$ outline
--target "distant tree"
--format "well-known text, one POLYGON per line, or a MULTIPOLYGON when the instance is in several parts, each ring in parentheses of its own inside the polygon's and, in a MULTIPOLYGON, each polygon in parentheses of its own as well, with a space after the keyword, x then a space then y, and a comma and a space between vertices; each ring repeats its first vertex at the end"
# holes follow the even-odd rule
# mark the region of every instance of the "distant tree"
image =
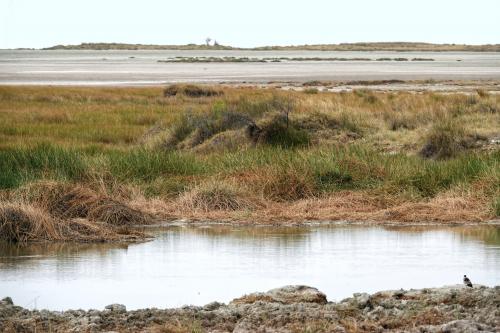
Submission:
POLYGON ((206 42, 206 46, 210 46, 210 42, 213 40, 209 37, 207 37, 205 41, 206 42))
POLYGON ((218 44, 217 40, 214 40, 214 44, 212 45, 217 46, 219 46, 219 42, 218 44))

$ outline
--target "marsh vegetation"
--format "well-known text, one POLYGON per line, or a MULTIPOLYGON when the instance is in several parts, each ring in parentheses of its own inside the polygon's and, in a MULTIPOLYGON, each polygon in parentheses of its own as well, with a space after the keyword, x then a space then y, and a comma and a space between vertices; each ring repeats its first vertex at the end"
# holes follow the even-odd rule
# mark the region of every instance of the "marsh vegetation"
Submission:
MULTIPOLYGON (((2 202, 0 218, 2 234, 15 220, 4 216, 21 216, 19 211, 28 211, 20 220, 27 221, 32 214, 44 214, 46 221, 79 221, 112 230, 114 236, 134 234, 125 226, 144 222, 152 216, 160 218, 195 218, 240 221, 292 221, 338 219, 373 221, 449 222, 489 220, 498 216, 500 197, 500 153, 498 143, 500 116, 500 96, 481 91, 473 94, 399 93, 378 93, 366 90, 341 93, 326 93, 318 91, 293 92, 270 89, 238 88, 176 85, 163 88, 0 87, 0 197, 2 202), (59 205, 70 205, 68 209, 58 210, 59 205)), ((45 231, 41 237, 32 237, 34 225, 25 234, 13 233, 12 240, 58 238, 45 231)))

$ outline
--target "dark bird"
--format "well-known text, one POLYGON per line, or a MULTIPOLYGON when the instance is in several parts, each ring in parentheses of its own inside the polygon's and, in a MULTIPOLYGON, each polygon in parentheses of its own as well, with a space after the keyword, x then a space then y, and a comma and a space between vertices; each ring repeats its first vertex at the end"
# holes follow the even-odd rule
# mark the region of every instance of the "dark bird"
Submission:
POLYGON ((466 287, 471 287, 471 288, 473 287, 472 283, 469 278, 465 275, 464 276, 463 281, 464 285, 468 286, 466 287))

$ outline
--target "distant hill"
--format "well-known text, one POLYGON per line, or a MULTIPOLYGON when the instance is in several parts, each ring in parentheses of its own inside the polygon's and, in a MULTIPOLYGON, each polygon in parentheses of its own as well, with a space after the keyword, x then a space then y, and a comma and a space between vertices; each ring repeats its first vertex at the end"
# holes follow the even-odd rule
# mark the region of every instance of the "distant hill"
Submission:
POLYGON ((43 48, 43 50, 210 50, 231 50, 236 48, 228 46, 218 45, 212 46, 208 46, 204 44, 168 45, 139 44, 114 43, 84 43, 77 45, 58 45, 46 48, 43 48))
POLYGON ((493 52, 500 52, 500 44, 471 45, 461 44, 443 44, 421 43, 399 42, 379 42, 377 43, 352 43, 330 44, 299 45, 293 46, 267 46, 251 48, 241 48, 221 45, 209 46, 202 44, 170 45, 137 44, 115 43, 84 43, 77 45, 58 45, 51 47, 45 48, 42 50, 253 50, 257 51, 262 50, 304 50, 327 51, 425 51, 434 51, 438 52, 447 51, 493 52))

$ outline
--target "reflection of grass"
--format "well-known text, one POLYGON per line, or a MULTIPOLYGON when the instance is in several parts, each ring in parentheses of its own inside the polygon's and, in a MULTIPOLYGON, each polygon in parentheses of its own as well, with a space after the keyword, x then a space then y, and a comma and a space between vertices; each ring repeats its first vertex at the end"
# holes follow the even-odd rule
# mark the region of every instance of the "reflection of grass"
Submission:
POLYGON ((484 243, 489 245, 493 245, 497 246, 500 245, 500 228, 496 226, 486 226, 481 228, 467 227, 458 228, 452 229, 458 233, 465 238, 470 238, 479 240, 484 243))
POLYGON ((15 257, 16 262, 23 261, 31 262, 34 258, 34 256, 48 256, 61 258, 70 257, 87 252, 95 253, 97 255, 106 255, 107 250, 123 249, 127 249, 129 245, 125 243, 77 243, 59 242, 45 243, 17 244, 11 244, 4 242, 0 242, 0 252, 6 257, 15 257))
POLYGON ((472 97, 459 94, 440 94, 380 93, 360 90, 350 93, 329 93, 313 94, 244 88, 239 89, 203 87, 202 91, 216 91, 216 94, 181 94, 164 98, 162 88, 102 88, 0 87, 0 188, 2 201, 12 201, 19 186, 43 179, 82 184, 107 197, 118 197, 120 202, 133 202, 136 209, 145 207, 152 212, 188 216, 196 215, 180 202, 204 186, 223 180, 232 190, 224 191, 222 211, 235 211, 234 216, 255 217, 254 213, 298 219, 343 218, 356 210, 357 218, 414 220, 490 218, 498 213, 498 206, 499 150, 486 139, 497 134, 500 100, 498 95, 481 93, 472 97), (417 152, 432 141, 441 153, 449 146, 454 151, 445 154, 448 159, 423 159, 417 152), (450 119, 450 126, 442 119, 450 119))
POLYGON ((385 230, 395 231, 399 233, 405 233, 418 234, 426 232, 439 231, 445 231, 457 234, 466 239, 475 239, 490 245, 500 245, 500 228, 497 226, 483 226, 479 227, 475 226, 456 226, 452 228, 446 227, 424 225, 426 226, 384 226, 385 230))
POLYGON ((495 217, 499 218, 500 216, 500 196, 493 201, 493 212, 495 216, 495 217))

